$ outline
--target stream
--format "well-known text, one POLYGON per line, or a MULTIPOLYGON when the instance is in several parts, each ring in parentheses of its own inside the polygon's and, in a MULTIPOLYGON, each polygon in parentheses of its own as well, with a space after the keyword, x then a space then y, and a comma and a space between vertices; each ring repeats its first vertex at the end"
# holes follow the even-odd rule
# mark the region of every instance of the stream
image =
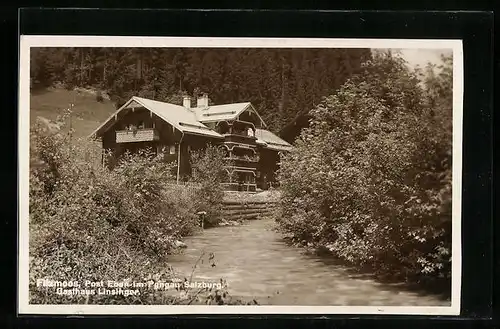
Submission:
POLYGON ((286 244, 278 233, 272 230, 274 223, 271 219, 249 220, 238 226, 227 226, 207 229, 196 235, 185 238, 186 247, 181 254, 171 256, 169 263, 179 274, 188 278, 192 275, 192 281, 218 281, 222 278, 226 280, 229 293, 234 297, 249 300, 255 298, 260 305, 287 305, 364 306, 449 306, 451 302, 433 295, 407 290, 403 284, 388 284, 378 282, 366 274, 360 274, 344 266, 336 264, 333 259, 306 254, 303 249, 286 244), (211 252, 215 255, 213 261, 208 261, 208 256, 211 252), (197 262, 204 253, 203 261, 197 262), (194 271, 192 266, 197 265, 194 271))

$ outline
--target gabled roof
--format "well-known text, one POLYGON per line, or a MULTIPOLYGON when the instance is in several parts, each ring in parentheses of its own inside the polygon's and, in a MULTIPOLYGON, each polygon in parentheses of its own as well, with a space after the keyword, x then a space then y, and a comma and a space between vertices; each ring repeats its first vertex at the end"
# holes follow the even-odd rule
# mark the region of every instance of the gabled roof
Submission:
POLYGON ((197 120, 196 115, 194 112, 188 110, 182 106, 172 104, 134 96, 119 109, 114 113, 100 126, 89 136, 94 137, 98 137, 113 125, 113 118, 120 112, 127 109, 130 104, 135 101, 140 105, 147 109, 180 131, 185 133, 201 135, 218 138, 223 138, 223 136, 212 130, 197 120))
POLYGON ((177 124, 176 128, 184 132, 205 135, 215 137, 223 138, 223 136, 212 130, 197 120, 195 112, 186 109, 185 107, 177 105, 138 97, 133 97, 137 100, 145 107, 149 109, 167 122, 173 125, 177 124))
POLYGON ((235 103, 219 105, 212 105, 205 109, 198 110, 198 120, 202 122, 218 121, 229 120, 234 120, 239 115, 245 111, 251 109, 259 118, 266 127, 265 123, 249 101, 242 103, 235 103))
MULTIPOLYGON (((183 133, 199 135, 222 139, 225 137, 204 125, 201 121, 209 122, 210 121, 233 120, 241 113, 250 108, 258 115, 249 102, 211 106, 205 110, 194 108, 190 110, 182 106, 134 96, 114 113, 89 136, 92 137, 99 137, 116 123, 114 118, 121 112, 137 105, 147 109, 183 133), (204 116, 203 114, 209 114, 204 116)), ((255 134, 257 138, 257 143, 271 149, 279 151, 288 151, 292 149, 292 145, 287 142, 268 130, 264 129, 256 129, 255 134)))
POLYGON ((267 148, 279 151, 288 151, 292 149, 292 145, 282 139, 273 133, 267 130, 263 129, 256 129, 255 133, 255 137, 257 137, 257 143, 266 146, 267 148))
POLYGON ((197 109, 199 114, 198 119, 203 122, 212 121, 231 120, 235 118, 247 108, 251 104, 248 102, 243 103, 238 103, 218 105, 212 105, 205 109, 197 109))

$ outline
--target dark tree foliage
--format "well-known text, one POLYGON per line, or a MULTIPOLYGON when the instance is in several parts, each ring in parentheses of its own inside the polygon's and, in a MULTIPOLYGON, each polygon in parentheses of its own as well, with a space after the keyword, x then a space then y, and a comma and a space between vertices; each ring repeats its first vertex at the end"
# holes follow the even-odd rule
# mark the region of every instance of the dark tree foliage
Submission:
POLYGON ((423 71, 411 72, 402 59, 389 53, 379 53, 363 65, 363 72, 352 77, 335 93, 328 97, 311 112, 312 120, 309 128, 303 130, 294 150, 282 160, 280 178, 282 191, 281 212, 278 221, 282 230, 295 242, 325 249, 337 257, 355 265, 372 267, 381 274, 395 276, 409 281, 446 283, 448 290, 451 271, 451 213, 452 99, 452 59, 445 57, 439 71, 430 65, 423 71))
POLYGON ((166 101, 173 95, 178 95, 186 92, 192 95, 201 90, 208 93, 213 103, 219 104, 234 102, 252 102, 272 130, 278 131, 300 113, 307 112, 321 101, 321 97, 329 95, 336 89, 351 75, 359 71, 362 62, 370 58, 371 54, 370 49, 266 49, 244 48, 227 49, 213 48, 146 48, 33 48, 31 56, 31 75, 33 88, 43 88, 60 82, 68 88, 77 86, 97 88, 108 93, 119 106, 131 96, 135 95, 166 101))

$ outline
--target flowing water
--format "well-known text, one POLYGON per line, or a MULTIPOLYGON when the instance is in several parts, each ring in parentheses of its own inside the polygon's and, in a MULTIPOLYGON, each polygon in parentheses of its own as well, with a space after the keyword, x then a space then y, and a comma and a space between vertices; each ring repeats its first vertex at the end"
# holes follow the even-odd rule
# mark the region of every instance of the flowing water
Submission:
POLYGON ((214 282, 222 279, 226 280, 229 293, 234 297, 250 300, 254 298, 261 304, 286 305, 385 306, 449 306, 451 301, 441 299, 436 296, 407 290, 401 285, 380 283, 367 275, 357 274, 348 268, 334 263, 331 259, 305 254, 302 249, 289 246, 281 239, 280 234, 272 230, 274 222, 269 219, 248 221, 240 226, 210 228, 184 240, 188 247, 181 254, 172 256, 169 262, 178 273, 189 278, 192 274, 192 281, 203 282, 214 282), (214 254, 214 259, 209 261, 210 252, 214 254), (197 265, 194 271, 192 266, 197 265))

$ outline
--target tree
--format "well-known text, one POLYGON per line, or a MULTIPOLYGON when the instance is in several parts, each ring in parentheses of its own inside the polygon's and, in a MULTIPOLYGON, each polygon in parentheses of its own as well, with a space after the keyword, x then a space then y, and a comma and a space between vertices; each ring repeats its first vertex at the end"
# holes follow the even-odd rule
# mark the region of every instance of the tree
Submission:
POLYGON ((294 150, 283 159, 280 174, 282 191, 280 226, 297 243, 312 243, 355 265, 369 265, 381 273, 389 273, 405 280, 422 280, 439 277, 449 279, 450 267, 451 200, 447 194, 451 183, 450 163, 451 145, 447 139, 451 132, 441 133, 442 127, 451 127, 451 116, 444 116, 451 108, 445 90, 449 90, 448 75, 441 73, 438 83, 429 73, 425 88, 421 87, 417 74, 408 69, 403 59, 396 54, 382 52, 374 54, 372 60, 366 62, 361 73, 352 76, 338 91, 327 97, 311 111, 312 120, 309 128, 303 130, 294 150), (437 121, 435 112, 443 113, 437 121))
POLYGON ((206 217, 209 225, 216 225, 220 220, 220 216, 222 208, 222 202, 224 195, 221 185, 226 174, 225 167, 228 163, 224 158, 226 154, 221 147, 209 145, 204 149, 191 152, 191 159, 190 163, 192 172, 191 182, 196 184, 199 188, 198 195, 195 199, 195 208, 199 211, 206 213, 206 217))
POLYGON ((278 49, 238 48, 223 49, 215 48, 151 48, 143 49, 121 48, 36 48, 31 55, 33 88, 41 88, 48 87, 59 81, 69 88, 78 87, 91 87, 100 89, 108 94, 119 106, 132 95, 140 95, 144 97, 165 100, 171 95, 186 92, 192 95, 197 87, 207 93, 215 104, 238 102, 251 102, 257 109, 270 128, 276 133, 295 116, 319 102, 321 98, 337 88, 351 75, 359 70, 362 62, 370 57, 370 49, 278 49))

